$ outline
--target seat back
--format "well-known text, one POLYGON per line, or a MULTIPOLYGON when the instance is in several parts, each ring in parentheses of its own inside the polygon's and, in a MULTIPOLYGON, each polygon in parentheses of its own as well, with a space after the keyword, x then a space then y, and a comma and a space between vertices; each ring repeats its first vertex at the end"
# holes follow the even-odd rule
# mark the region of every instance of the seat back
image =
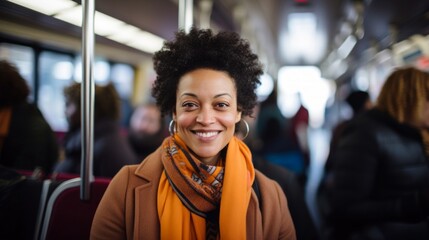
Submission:
POLYGON ((92 221, 94 215, 99 202, 101 199, 111 179, 95 179, 95 181, 91 183, 90 192, 90 200, 86 201, 80 199, 80 190, 81 178, 75 178, 63 182, 55 189, 50 197, 46 207, 45 215, 42 226, 40 239, 61 239, 65 240, 70 239, 89 239, 89 237, 92 221))
POLYGON ((41 213, 40 207, 45 202, 46 192, 48 182, 23 177, 23 180, 8 189, 2 189, 6 191, 0 191, 0 239, 33 239, 34 235, 37 230, 37 222, 41 213))

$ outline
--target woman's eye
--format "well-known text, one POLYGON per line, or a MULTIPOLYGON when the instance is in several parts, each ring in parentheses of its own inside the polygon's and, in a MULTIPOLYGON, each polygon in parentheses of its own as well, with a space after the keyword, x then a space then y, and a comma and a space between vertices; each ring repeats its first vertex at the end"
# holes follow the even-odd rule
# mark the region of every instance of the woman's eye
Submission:
POLYGON ((198 106, 194 103, 192 102, 184 102, 182 105, 182 107, 189 109, 190 108, 194 108, 198 106))
POLYGON ((229 107, 229 104, 225 103, 219 103, 216 105, 220 108, 225 108, 229 107))

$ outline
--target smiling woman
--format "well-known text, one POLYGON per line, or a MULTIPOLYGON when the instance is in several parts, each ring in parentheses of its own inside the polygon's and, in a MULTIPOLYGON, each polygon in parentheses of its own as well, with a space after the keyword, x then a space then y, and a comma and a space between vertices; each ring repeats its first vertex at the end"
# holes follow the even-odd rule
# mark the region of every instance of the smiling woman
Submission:
POLYGON ((198 69, 186 74, 181 78, 178 89, 176 104, 176 110, 173 114, 173 121, 177 121, 177 134, 185 141, 192 152, 204 163, 210 165, 216 165, 221 151, 228 143, 234 134, 235 124, 240 121, 241 115, 237 108, 236 97, 236 91, 233 80, 227 73, 208 69, 198 69))
POLYGON ((92 239, 142 238, 151 239, 296 239, 295 230, 289 211, 285 195, 277 183, 267 178, 253 167, 251 152, 244 142, 234 135, 236 125, 242 117, 251 115, 257 99, 255 92, 262 70, 261 66, 256 55, 251 52, 249 44, 235 33, 229 32, 222 32, 215 34, 210 30, 201 30, 193 28, 188 35, 182 31, 177 33, 175 41, 167 42, 161 50, 154 55, 154 64, 157 77, 152 92, 163 114, 172 114, 171 136, 166 138, 159 148, 139 165, 125 167, 113 179, 102 200, 95 215, 91 233, 92 239), (255 192, 254 184, 258 186, 259 192, 255 192))

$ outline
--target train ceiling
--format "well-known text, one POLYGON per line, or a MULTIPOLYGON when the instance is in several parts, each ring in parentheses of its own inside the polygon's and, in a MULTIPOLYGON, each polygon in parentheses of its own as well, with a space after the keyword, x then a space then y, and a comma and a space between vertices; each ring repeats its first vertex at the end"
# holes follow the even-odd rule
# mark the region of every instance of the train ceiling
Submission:
MULTIPOLYGON (((358 62, 368 48, 383 49, 414 34, 429 35, 429 1, 425 0, 277 0, 193 0, 195 25, 204 27, 208 26, 218 30, 231 30, 240 32, 248 39, 272 72, 285 65, 312 65, 321 66, 332 52, 340 52, 345 57, 351 58, 358 62), (343 45, 349 41, 349 47, 343 45)), ((95 0, 96 10, 168 40, 173 38, 175 32, 178 28, 178 0, 95 0)), ((0 1, 0 19, 51 29, 71 35, 79 36, 80 32, 79 28, 6 1, 0 1)), ((107 43, 119 45, 113 42, 101 39, 107 43)))

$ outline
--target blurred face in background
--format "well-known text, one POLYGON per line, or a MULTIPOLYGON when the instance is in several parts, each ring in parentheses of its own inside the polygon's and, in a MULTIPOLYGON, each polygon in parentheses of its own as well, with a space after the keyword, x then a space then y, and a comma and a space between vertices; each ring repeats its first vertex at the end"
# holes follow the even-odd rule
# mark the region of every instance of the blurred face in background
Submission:
POLYGON ((131 118, 130 123, 130 129, 134 134, 143 136, 156 134, 161 128, 161 113, 155 105, 149 105, 145 106, 141 106, 136 109, 131 118))
POLYGON ((66 99, 65 114, 67 120, 69 125, 69 130, 75 129, 80 127, 80 121, 81 123, 80 116, 80 109, 78 105, 74 102, 69 100, 70 99, 66 99))

